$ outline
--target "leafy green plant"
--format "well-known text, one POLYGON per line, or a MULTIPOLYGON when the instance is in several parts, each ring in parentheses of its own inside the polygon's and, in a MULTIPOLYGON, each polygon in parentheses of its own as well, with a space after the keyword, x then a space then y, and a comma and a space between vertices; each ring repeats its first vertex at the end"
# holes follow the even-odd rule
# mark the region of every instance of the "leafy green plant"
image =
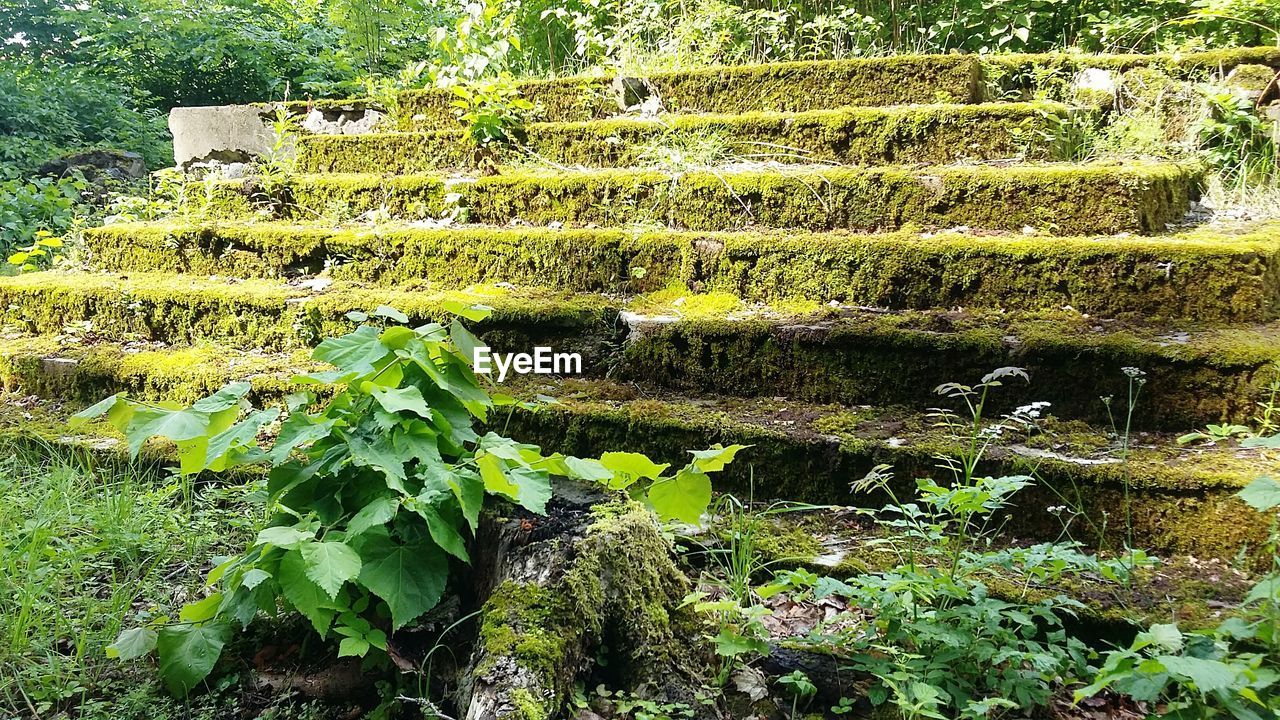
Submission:
POLYGON ((869 544, 890 558, 885 569, 840 581, 826 579, 814 587, 815 597, 840 595, 864 615, 839 618, 811 632, 805 640, 841 657, 849 667, 876 678, 867 693, 874 705, 890 704, 908 718, 978 718, 1006 710, 1026 709, 1045 704, 1057 684, 1087 673, 1088 648, 1065 631, 1062 620, 1082 606, 1066 595, 1028 599, 1030 584, 1050 584, 1087 573, 1118 580, 1128 566, 1082 553, 1076 543, 1044 543, 1029 547, 992 548, 992 538, 1014 494, 1033 483, 1029 476, 988 477, 976 472, 993 440, 1033 421, 1043 404, 1032 404, 993 423, 983 417, 991 392, 1009 379, 1028 377, 1020 368, 1001 368, 971 386, 951 382, 937 388, 938 393, 961 403, 967 412, 937 411, 938 422, 956 435, 961 451, 940 461, 953 477, 946 486, 929 479, 917 479, 913 499, 901 499, 889 467, 880 466, 853 487, 858 492, 878 491, 891 499, 887 506, 867 513, 884 532, 869 544), (992 580, 1020 590, 994 598, 986 585, 992 580))
POLYGON ((51 236, 61 236, 71 229, 77 217, 87 211, 84 194, 89 185, 82 178, 77 176, 58 179, 46 178, 0 180, 0 253, 7 254, 21 247, 32 245, 40 233, 47 233, 51 236))
POLYGON ((1197 128, 1200 145, 1208 162, 1221 173, 1226 184, 1241 189, 1260 184, 1271 184, 1280 180, 1280 124, 1264 121, 1254 110, 1252 103, 1225 87, 1207 86, 1202 89, 1207 109, 1197 128))
POLYGON ((160 220, 189 214, 191 209, 188 178, 179 168, 166 168, 151 174, 142 194, 124 193, 110 193, 103 223, 108 224, 160 220))
POLYGON ((525 116, 534 109, 534 105, 522 97, 514 76, 508 69, 509 55, 512 50, 520 51, 521 43, 513 28, 513 17, 503 12, 501 3, 496 0, 468 4, 466 14, 451 28, 436 28, 435 45, 443 60, 429 71, 429 76, 437 86, 448 88, 454 96, 451 105, 460 122, 467 128, 467 139, 474 147, 474 164, 492 170, 498 146, 517 144, 521 139, 525 116))
MULTIPOLYGON (((712 591, 696 590, 682 600, 681 607, 692 605, 695 611, 712 617, 715 635, 711 637, 717 654, 723 660, 718 680, 725 683, 736 666, 745 660, 769 652, 768 632, 762 621, 771 612, 759 602, 792 586, 777 578, 768 585, 756 588, 754 583, 775 565, 793 562, 799 558, 777 558, 765 561, 758 547, 759 534, 768 527, 771 517, 786 513, 820 510, 822 506, 788 502, 776 502, 762 508, 753 508, 751 499, 745 502, 728 493, 717 498, 709 513, 715 520, 712 527, 719 537, 711 544, 697 542, 702 548, 695 553, 706 557, 712 570, 701 575, 701 584, 712 591)), ((804 571, 791 571, 780 576, 784 578, 804 571)))
MULTIPOLYGON (((372 317, 353 312, 356 331, 319 343, 313 357, 337 368, 296 378, 307 389, 289 397, 285 408, 252 409, 245 401, 252 387, 239 381, 188 407, 128 400, 115 394, 74 417, 77 424, 103 416, 123 432, 134 457, 150 437, 164 437, 176 444, 181 473, 222 472, 248 464, 268 464, 268 524, 244 552, 218 565, 207 578, 217 590, 183 608, 176 621, 164 617, 122 634, 112 651, 121 658, 136 658, 158 649, 161 674, 175 694, 187 694, 211 672, 235 626, 247 627, 260 612, 274 612, 279 606, 303 615, 322 638, 339 638, 338 655, 384 659, 394 634, 435 606, 446 591, 452 563, 469 562, 468 536, 476 531, 486 496, 494 496, 544 515, 554 475, 595 483, 645 500, 661 518, 697 524, 711 501, 710 473, 723 469, 743 447, 731 446, 693 452, 693 460, 677 472, 635 453, 606 453, 596 460, 544 454, 536 447, 474 428, 498 408, 520 404, 512 397, 486 392, 470 365, 471 350, 480 344, 459 319, 407 328, 407 316, 383 306, 372 317), (262 440, 265 428, 279 426, 274 439, 262 440)), ((489 314, 487 307, 449 306, 463 317, 477 322, 489 314)))
POLYGON ((1212 630, 1184 633, 1174 624, 1156 624, 1139 634, 1130 647, 1107 652, 1102 666, 1092 683, 1076 692, 1077 701, 1109 689, 1143 702, 1160 703, 1163 716, 1190 718, 1229 717, 1244 720, 1275 716, 1280 710, 1280 522, 1280 481, 1262 476, 1238 493, 1240 499, 1257 511, 1271 513, 1273 520, 1266 548, 1271 565, 1248 592, 1239 610, 1212 630))
POLYGON ((30 246, 21 249, 9 257, 7 261, 10 265, 18 268, 23 273, 49 269, 63 259, 60 252, 64 245, 63 240, 46 231, 37 231, 34 242, 30 246))
POLYGON ((1207 425, 1204 430, 1185 434, 1178 438, 1178 444, 1201 442, 1209 444, 1238 439, 1242 448, 1273 448, 1280 447, 1280 368, 1276 368, 1267 389, 1267 397, 1257 403, 1260 413, 1254 417, 1252 426, 1239 424, 1207 425))
POLYGON ((804 700, 806 707, 817 692, 817 688, 805 673, 798 669, 778 678, 776 682, 784 688, 792 696, 791 718, 798 717, 799 703, 804 700))

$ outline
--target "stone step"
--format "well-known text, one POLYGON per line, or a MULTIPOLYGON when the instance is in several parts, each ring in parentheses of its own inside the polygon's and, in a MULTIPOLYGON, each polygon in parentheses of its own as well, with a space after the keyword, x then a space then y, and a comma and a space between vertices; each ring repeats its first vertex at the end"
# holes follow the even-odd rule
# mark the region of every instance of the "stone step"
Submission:
MULTIPOLYGON (((1211 628, 1238 612, 1256 578, 1233 559, 1176 555, 1169 557, 1150 556, 1153 565, 1136 567, 1129 582, 1089 572, 1054 579, 1021 573, 1006 567, 990 567, 980 575, 989 593, 1001 600, 1039 602, 1063 595, 1079 600, 1084 606, 1075 618, 1101 637, 1132 634, 1135 626, 1175 622, 1185 629, 1211 628)), ((794 509, 757 518, 748 525, 762 562, 775 570, 803 568, 822 576, 844 580, 872 572, 890 572, 904 563, 899 552, 909 548, 921 549, 921 543, 873 524, 861 507, 824 506, 810 511, 794 509)), ((1024 553, 1035 559, 1043 552, 1035 540, 998 533, 974 544, 984 552, 1017 554, 1024 553)), ((709 548, 724 548, 732 526, 722 520, 694 539, 709 548)), ((1121 546, 1099 553, 1099 558, 1124 572, 1130 565, 1121 546)), ((930 558, 920 551, 914 557, 928 568, 946 563, 946 556, 930 558)), ((1083 541, 1069 533, 1055 540, 1060 543, 1083 541)))
MULTIPOLYGON (((548 395, 560 401, 534 412, 519 410, 501 420, 505 433, 552 450, 586 457, 613 449, 644 452, 663 462, 679 462, 685 451, 718 442, 752 445, 718 480, 722 489, 745 493, 752 486, 757 498, 879 506, 884 497, 853 494, 849 486, 879 464, 891 465, 903 493, 910 492, 916 477, 950 478, 937 457, 954 455, 968 445, 939 427, 934 417, 917 409, 812 404, 775 398, 749 400, 681 395, 650 386, 607 381, 538 377, 499 386, 521 397, 548 395)), ((980 474, 1034 474, 1038 482, 1020 494, 1006 529, 1012 536, 1043 540, 1060 538, 1070 514, 1056 509, 1066 505, 1082 513, 1071 522, 1069 535, 1088 544, 1120 548, 1131 523, 1135 545, 1153 551, 1230 559, 1243 547, 1258 548, 1270 521, 1238 501, 1233 494, 1260 474, 1275 472, 1280 461, 1276 451, 1240 449, 1230 442, 1212 446, 1178 447, 1172 435, 1140 431, 1133 433, 1127 461, 1116 440, 1099 428, 1045 416, 1033 433, 1011 426, 994 437, 979 470, 980 474), (1125 519, 1125 493, 1130 496, 1131 521, 1125 519)), ((86 343, 62 337, 9 337, 0 351, 0 377, 8 390, 58 399, 67 412, 120 390, 145 398, 192 402, 232 380, 251 379, 255 389, 252 398, 260 404, 277 402, 295 386, 289 381, 294 370, 315 370, 304 354, 247 352, 209 343, 175 347, 144 343, 86 343)), ((1021 392, 1035 398, 1034 388, 998 388, 996 392, 1021 392)), ((54 437, 68 432, 53 423, 54 437)))
POLYGON ((242 349, 285 350, 303 348, 353 327, 346 313, 390 304, 417 322, 442 318, 448 302, 484 303, 497 309, 477 330, 498 352, 531 352, 539 346, 580 354, 585 376, 631 378, 685 391, 741 397, 785 396, 804 401, 925 407, 937 401, 932 389, 946 382, 969 382, 1000 366, 1026 367, 1035 392, 993 402, 992 412, 1002 412, 1031 399, 1051 401, 1058 416, 1104 422, 1109 410, 1098 398, 1113 395, 1122 406, 1129 386, 1120 368, 1135 367, 1147 372, 1145 398, 1132 415, 1134 426, 1186 431, 1209 422, 1249 422, 1275 373, 1274 362, 1280 355, 1280 323, 1236 326, 1150 325, 1090 318, 1075 312, 1007 313, 988 311, 879 311, 848 307, 751 306, 725 295, 647 297, 632 301, 601 295, 567 295, 544 290, 489 288, 467 292, 359 287, 346 282, 318 288, 313 281, 288 283, 142 274, 119 275, 48 272, 0 279, 0 306, 9 308, 7 325, 30 334, 78 333, 92 339, 156 341, 181 344, 203 340, 226 342, 242 349))
POLYGON ((964 226, 993 230, 1021 231, 1026 228, 1066 235, 1158 231, 1183 217, 1198 189, 1202 171, 1195 165, 1148 163, 1103 163, 1086 165, 940 166, 925 168, 786 167, 670 174, 647 171, 613 170, 549 173, 522 171, 475 179, 425 175, 310 174, 287 177, 265 187, 259 180, 226 180, 191 184, 191 210, 214 219, 254 218, 339 221, 371 212, 380 216, 413 220, 447 217, 485 225, 660 226, 701 231, 756 227, 818 230, 964 226))
POLYGON ((450 318, 450 309, 476 304, 490 306, 494 313, 478 325, 495 349, 518 351, 537 345, 552 345, 597 360, 615 349, 619 332, 613 328, 618 316, 618 303, 599 296, 569 294, 535 289, 475 288, 445 291, 425 287, 371 288, 319 278, 290 282, 150 273, 120 274, 52 271, 0 278, 0 307, 8 308, 3 325, 22 332, 77 335, 89 342, 131 340, 185 343, 214 339, 244 350, 282 351, 311 347, 322 339, 347 332, 356 326, 346 315, 353 311, 371 312, 384 304, 407 314, 415 324, 450 318))
MULTIPOLYGON (((795 113, 752 113, 741 115, 668 116, 650 119, 613 119, 572 123, 535 123, 528 126, 518 148, 499 150, 499 162, 506 164, 523 161, 590 167, 679 167, 734 162, 821 163, 875 165, 997 160, 1022 156, 1045 160, 1043 136, 1068 113, 1066 106, 1052 103, 995 103, 968 105, 932 105, 824 110, 795 113)), ((411 174, 472 167, 474 151, 461 129, 426 132, 304 136, 299 139, 297 171, 305 173, 333 172, 345 173, 411 174)))
POLYGON ((1250 224, 1152 237, 1115 236, 1087 238, 960 233, 815 234, 800 232, 701 233, 599 229, 565 230, 526 228, 375 226, 340 228, 308 225, 226 224, 120 224, 87 231, 85 238, 96 265, 115 272, 162 272, 176 269, 198 275, 265 278, 323 273, 334 278, 391 286, 420 280, 451 287, 500 282, 584 292, 644 294, 678 285, 692 290, 729 292, 747 300, 773 302, 797 299, 899 309, 995 308, 1020 311, 1070 308, 1097 317, 1242 322, 1268 321, 1280 313, 1280 224, 1250 224))
MULTIPOLYGON (((657 93, 667 111, 679 113, 713 112, 731 114, 761 111, 791 112, 857 106, 876 106, 946 102, 967 103, 980 101, 983 92, 981 62, 974 56, 940 55, 821 61, 807 61, 748 66, 714 67, 649 75, 646 83, 627 82, 626 106, 638 104, 646 93, 645 84, 657 93)), ((620 81, 607 77, 576 77, 520 83, 521 95, 536 106, 535 118, 555 122, 588 121, 620 112, 620 81)), ((457 98, 450 90, 430 89, 401 93, 398 104, 402 122, 416 129, 431 130, 456 121, 452 104, 457 98)))

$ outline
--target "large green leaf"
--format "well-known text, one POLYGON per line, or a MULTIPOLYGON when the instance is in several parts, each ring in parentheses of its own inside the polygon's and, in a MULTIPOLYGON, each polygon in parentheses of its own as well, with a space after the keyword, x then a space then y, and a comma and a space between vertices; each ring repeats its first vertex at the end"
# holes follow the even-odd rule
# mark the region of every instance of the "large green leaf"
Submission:
POLYGON ((96 419, 112 410, 116 405, 122 401, 125 393, 117 393, 71 416, 68 423, 72 429, 76 429, 82 426, 90 420, 96 419))
POLYGON ((311 622, 314 629, 321 635, 325 635, 336 613, 333 601, 326 591, 310 579, 307 573, 307 563, 298 549, 294 548, 284 555, 281 561, 277 576, 282 592, 287 600, 305 617, 311 622))
POLYGON ((726 447, 717 444, 708 450, 698 451, 690 451, 694 457, 693 464, 696 469, 704 473, 723 470, 725 466, 733 460, 738 452, 751 446, 733 445, 726 447))
POLYGON ((248 381, 236 381, 225 385, 212 395, 197 401, 191 406, 191 410, 204 413, 215 413, 236 407, 239 403, 250 391, 252 387, 248 381))
POLYGON ((158 635, 155 630, 145 626, 128 629, 122 632, 113 643, 106 648, 106 655, 111 658, 116 658, 122 660, 131 660, 147 655, 157 646, 158 635))
POLYGON ((469 365, 474 358, 474 352, 476 348, 485 346, 484 344, 463 326, 461 322, 456 319, 451 322, 449 331, 450 337, 460 353, 469 365))
POLYGON ((469 562, 469 556, 466 549, 466 541, 459 533, 455 525, 442 515, 436 508, 426 504, 418 503, 415 508, 417 512, 427 523, 430 534, 434 542, 447 552, 463 562, 469 562))
POLYGON ((424 418, 431 418, 431 412, 425 401, 421 392, 417 387, 410 386, 402 388, 374 388, 370 393, 380 405, 389 412, 395 413, 403 411, 410 411, 424 418))
POLYGON ((1280 481, 1268 476, 1264 476, 1256 479, 1238 493, 1240 498, 1246 503, 1255 509, 1263 512, 1280 507, 1280 481))
POLYGON ((176 695, 185 696, 211 672, 221 654, 229 634, 229 625, 218 621, 199 625, 174 625, 166 627, 159 631, 157 641, 161 675, 169 688, 176 695))
POLYGON ((601 455, 599 462, 614 475, 614 479, 610 483, 611 489, 624 489, 640 479, 645 478, 655 480, 668 468, 670 464, 657 464, 643 454, 627 452, 608 452, 601 455))
POLYGON ((712 487, 710 479, 705 473, 685 468, 672 478, 664 478, 654 482, 649 488, 648 497, 650 503, 661 518, 665 520, 677 520, 692 524, 699 523, 711 500, 712 487))
POLYGON ((401 628, 435 606, 443 594, 448 578, 448 562, 444 553, 437 547, 427 542, 404 545, 384 535, 374 535, 359 550, 364 565, 358 580, 362 585, 386 602, 391 610, 394 630, 401 628))
POLYGON ((1184 656, 1163 655, 1155 658, 1170 673, 1187 679, 1194 683, 1200 692, 1208 693, 1230 687, 1235 681, 1239 673, 1236 669, 1220 661, 1184 656))
POLYGON ((514 481, 518 488, 516 499, 519 504, 530 511, 540 515, 546 515, 546 506, 552 496, 552 488, 549 474, 543 471, 522 467, 517 467, 509 471, 509 475, 514 481))
POLYGON ((514 501, 518 497, 519 487, 505 474, 505 464, 501 458, 491 454, 486 454, 476 457, 476 463, 483 481, 485 490, 490 493, 499 495, 514 501))
POLYGON ((485 489, 484 482, 477 476, 469 471, 460 470, 448 473, 447 482, 457 498, 463 515, 474 533, 478 527, 479 516, 483 506, 485 489))
POLYGON ((302 543, 310 541, 315 535, 314 531, 300 529, 293 526, 274 526, 262 529, 258 534, 255 543, 260 545, 269 544, 273 546, 284 548, 292 548, 302 543))
POLYGON ((405 459, 395 447, 392 438, 389 434, 384 433, 371 438, 359 436, 351 436, 348 440, 352 462, 359 466, 366 466, 379 470, 385 475, 388 487, 402 492, 406 491, 403 484, 406 477, 404 469, 405 459))
POLYGON ((602 482, 614 479, 614 473, 598 460, 580 458, 568 456, 563 461, 569 477, 589 482, 602 482))
POLYGON ((333 419, 318 420, 303 412, 292 412, 282 424, 274 446, 270 454, 270 459, 273 465, 283 464, 289 457, 293 450, 301 446, 324 438, 330 434, 335 423, 333 419))
POLYGON ((209 419, 207 415, 189 410, 159 410, 150 412, 147 416, 137 413, 135 417, 148 419, 139 423, 131 423, 125 432, 132 457, 136 457, 142 446, 149 438, 159 436, 167 438, 176 442, 204 438, 207 432, 209 419))
POLYGON ((248 450, 256 446, 256 438, 262 427, 274 421, 280 413, 279 408, 254 411, 244 420, 209 439, 204 460, 204 467, 217 472, 224 470, 237 464, 240 458, 246 454, 248 450))
POLYGON ((392 352, 380 342, 378 329, 369 325, 362 325, 353 332, 340 337, 327 339, 319 344, 313 352, 313 358, 320 361, 327 362, 339 368, 361 374, 372 372, 378 363, 387 357, 392 352))
POLYGON ((299 546, 299 550, 305 563, 305 575, 330 596, 334 599, 344 583, 357 578, 363 565, 360 556, 349 546, 340 542, 325 541, 306 543, 299 546))
POLYGON ((394 517, 400 505, 400 498, 392 495, 385 495, 374 499, 359 510, 348 523, 346 530, 348 537, 355 537, 375 527, 384 525, 394 517))

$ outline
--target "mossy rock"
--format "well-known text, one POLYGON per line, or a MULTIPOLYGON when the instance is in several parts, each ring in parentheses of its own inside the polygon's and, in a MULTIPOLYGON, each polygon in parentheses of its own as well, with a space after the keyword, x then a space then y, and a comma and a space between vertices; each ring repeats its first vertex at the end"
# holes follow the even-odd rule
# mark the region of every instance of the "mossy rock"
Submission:
POLYGON ((663 231, 378 227, 342 229, 315 226, 262 223, 254 224, 119 224, 87 231, 85 238, 96 265, 115 272, 164 272, 176 268, 187 274, 250 278, 280 278, 324 272, 331 278, 386 286, 424 281, 445 289, 500 282, 570 291, 645 294, 680 285, 690 291, 728 292, 745 300, 778 303, 801 300, 901 309, 968 307, 1031 310, 1070 307, 1094 317, 1254 322, 1272 319, 1280 312, 1280 227, 1270 224, 1197 230, 1150 238, 1026 236, 906 232, 873 234, 768 232, 699 233, 663 231))
MULTIPOLYGON (((751 450, 717 477, 718 488, 761 497, 846 505, 855 500, 849 486, 879 464, 890 464, 908 494, 916 477, 948 477, 937 466, 939 456, 954 456, 962 447, 918 410, 813 405, 785 399, 690 398, 614 382, 540 379, 503 387, 518 396, 550 395, 561 402, 533 413, 517 410, 500 420, 503 432, 552 450, 587 458, 608 449, 644 452, 660 462, 686 462, 684 450, 718 443, 751 445, 751 450)), ((1070 500, 1091 524, 1077 524, 1076 539, 1115 548, 1127 542, 1125 523, 1113 519, 1132 497, 1133 537, 1137 546, 1161 553, 1232 559, 1244 548, 1261 548, 1270 520, 1245 505, 1233 495, 1259 475, 1273 473, 1280 459, 1273 451, 1245 451, 1231 445, 1179 447, 1171 434, 1135 432, 1128 462, 1120 462, 1114 442, 1102 428, 1047 419, 1038 434, 1003 438, 993 444, 978 472, 993 475, 1032 474, 1039 482, 1019 495, 1017 512, 1009 517, 1008 531, 1022 537, 1045 540, 1061 536, 1061 517, 1047 510, 1070 500)), ((278 402, 293 389, 290 366, 299 356, 269 356, 213 346, 151 351, 104 343, 88 348, 52 338, 15 339, 0 356, 0 377, 6 388, 24 394, 49 393, 67 403, 67 412, 122 390, 144 398, 193 402, 234 379, 251 379, 257 404, 278 402), (44 359, 54 357, 69 363, 55 385, 45 376, 44 359)), ((55 440, 69 434, 57 413, 47 418, 36 408, 33 422, 14 412, 0 418, 0 424, 55 440)), ((1024 402, 1040 398, 1035 390, 1004 389, 1024 402)), ((878 507, 885 497, 857 496, 857 503, 878 507)), ((88 432, 113 434, 97 426, 88 432)))
MULTIPOLYGON (((940 105, 805 111, 798 113, 755 112, 738 115, 671 116, 660 119, 613 119, 574 123, 536 123, 528 126, 520 147, 507 149, 500 154, 505 162, 518 162, 530 152, 543 162, 594 167, 631 167, 657 164, 652 154, 663 147, 677 147, 694 139, 710 139, 721 146, 718 161, 771 160, 786 163, 832 163, 860 165, 930 163, 1002 159, 1021 155, 1049 160, 1034 139, 1046 131, 1053 117, 1067 114, 1064 106, 1048 103, 940 105)), ((433 132, 310 136, 299 139, 298 172, 375 173, 408 174, 468 167, 471 153, 461 130, 445 130, 433 132)))
MULTIPOLYGON (((655 74, 648 77, 669 111, 678 112, 715 112, 731 114, 759 111, 794 111, 838 108, 848 106, 880 106, 943 101, 974 102, 981 98, 980 66, 972 56, 940 55, 781 63, 707 68, 655 74)), ((612 76, 576 77, 522 83, 520 93, 538 107, 536 119, 560 122, 589 121, 618 112, 611 88, 612 76)), ((455 122, 451 94, 441 89, 404 92, 398 100, 406 127, 432 129, 455 122)))
POLYGON ((895 168, 831 168, 671 174, 650 171, 608 170, 554 174, 517 172, 449 184, 434 176, 393 176, 329 174, 295 176, 268 190, 252 181, 225 181, 192 186, 196 215, 211 219, 261 218, 294 219, 325 217, 326 208, 339 207, 348 217, 374 211, 409 221, 458 214, 473 223, 501 226, 517 222, 540 226, 621 226, 638 222, 698 231, 736 230, 747 226, 812 230, 884 230, 913 225, 1019 231, 1026 227, 1062 234, 1098 234, 1159 231, 1183 216, 1198 193, 1203 169, 1192 164, 1116 164, 985 167, 946 166, 923 171, 895 168))

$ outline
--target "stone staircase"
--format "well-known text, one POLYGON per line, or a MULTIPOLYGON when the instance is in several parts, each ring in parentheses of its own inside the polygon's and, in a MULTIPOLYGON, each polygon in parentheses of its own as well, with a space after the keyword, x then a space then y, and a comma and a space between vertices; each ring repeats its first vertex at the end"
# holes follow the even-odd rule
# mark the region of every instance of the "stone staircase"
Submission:
MULTIPOLYGON (((515 395, 559 397, 559 405, 502 419, 502 427, 517 438, 579 456, 627 448, 669 461, 714 442, 754 445, 725 476, 723 489, 743 490, 751 478, 756 496, 850 504, 878 501, 850 496, 849 483, 884 462, 904 477, 938 474, 936 457, 956 446, 926 415, 942 382, 973 382, 997 366, 1024 366, 1033 382, 1002 387, 990 410, 998 413, 1041 399, 1053 403, 1042 433, 996 440, 985 471, 1036 474, 1041 482, 1023 494, 1006 530, 1011 537, 1050 540, 1062 534, 1054 508, 1068 498, 1088 514, 1115 514, 1132 492, 1134 544, 1164 554, 1230 559, 1265 536, 1268 522, 1232 496, 1257 475, 1280 468, 1275 451, 1176 444, 1177 435, 1210 423, 1252 419, 1280 354, 1280 225, 1183 225, 1203 172, 1192 165, 1144 162, 1052 163, 1036 132, 1073 109, 1051 103, 983 102, 983 65, 969 56, 945 56, 720 69, 658 76, 647 83, 673 114, 652 118, 609 117, 606 80, 558 80, 524 86, 543 113, 528 129, 528 152, 505 151, 499 175, 478 177, 461 170, 465 149, 440 92, 425 91, 401 97, 400 133, 300 137, 297 174, 269 185, 257 180, 192 181, 190 221, 114 225, 87 233, 94 271, 50 271, 0 279, 0 307, 7 308, 0 374, 9 391, 48 398, 43 427, 9 417, 0 423, 61 437, 64 415, 115 391, 189 402, 233 379, 252 378, 259 402, 281 398, 317 341, 352 328, 347 312, 391 305, 417 321, 438 318, 459 303, 484 303, 495 312, 476 329, 498 351, 528 351, 538 345, 583 355, 582 377, 523 377, 508 384, 515 395), (680 144, 710 134, 739 154, 711 168, 642 167, 654 142, 680 144), (1122 403, 1129 384, 1120 368, 1141 367, 1148 381, 1135 414, 1132 458, 1117 458, 1103 395, 1122 403)), ((1125 532, 1114 520, 1105 533, 1114 544, 1125 532)))

